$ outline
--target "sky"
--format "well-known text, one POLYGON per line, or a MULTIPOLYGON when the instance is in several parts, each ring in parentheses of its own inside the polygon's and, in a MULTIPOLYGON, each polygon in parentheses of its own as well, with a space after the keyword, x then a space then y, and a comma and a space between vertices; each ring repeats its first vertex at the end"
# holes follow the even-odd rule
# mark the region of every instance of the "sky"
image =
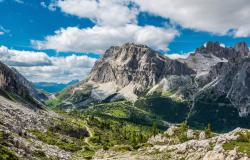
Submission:
POLYGON ((129 42, 144 44, 173 58, 179 57, 183 57, 208 41, 217 41, 227 46, 234 46, 235 43, 243 41, 250 43, 250 0, 211 0, 207 1, 195 0, 0 0, 0 60, 5 63, 21 72, 27 79, 33 82, 51 82, 66 83, 72 80, 82 80, 86 78, 96 60, 102 56, 106 49, 129 42))

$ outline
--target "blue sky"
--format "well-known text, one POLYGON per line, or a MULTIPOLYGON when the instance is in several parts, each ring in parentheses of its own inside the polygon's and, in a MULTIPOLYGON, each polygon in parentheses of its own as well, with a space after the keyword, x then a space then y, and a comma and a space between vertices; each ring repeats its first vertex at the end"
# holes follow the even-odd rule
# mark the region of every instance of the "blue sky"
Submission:
POLYGON ((236 42, 245 41, 250 44, 250 24, 250 2, 247 0, 241 0, 237 2, 234 0, 229 0, 202 2, 198 0, 193 0, 189 3, 184 0, 178 0, 174 1, 168 0, 100 0, 101 1, 92 0, 0 0, 0 59, 9 65, 15 67, 30 80, 35 82, 39 81, 54 82, 67 82, 76 79, 82 80, 88 74, 96 59, 98 59, 109 46, 114 45, 119 45, 128 42, 142 43, 168 54, 176 53, 181 54, 185 54, 193 51, 198 47, 208 41, 218 41, 228 46, 233 46, 236 42))

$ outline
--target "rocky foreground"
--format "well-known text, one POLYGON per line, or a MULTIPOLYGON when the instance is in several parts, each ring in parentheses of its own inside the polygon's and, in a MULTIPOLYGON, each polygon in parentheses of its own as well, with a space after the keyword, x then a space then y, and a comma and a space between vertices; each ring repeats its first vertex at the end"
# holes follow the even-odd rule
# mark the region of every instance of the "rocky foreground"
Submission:
MULTIPOLYGON (((15 155, 13 159, 46 159, 79 160, 86 159, 79 153, 87 151, 83 146, 88 145, 88 138, 94 136, 88 134, 88 130, 85 128, 85 124, 81 121, 76 119, 70 119, 65 115, 55 113, 51 111, 41 110, 35 110, 19 102, 14 102, 0 96, 0 120, 0 147, 4 146, 11 154, 15 155), (79 150, 79 152, 73 153, 74 149, 79 150), (78 143, 80 143, 80 148, 76 148, 78 143), (80 139, 78 135, 82 136, 80 139), (53 135, 52 139, 49 138, 53 135)), ((121 145, 114 146, 108 149, 101 148, 96 151, 92 158, 88 157, 87 159, 93 159, 100 160, 104 159, 108 160, 115 159, 126 159, 153 160, 157 159, 168 160, 168 159, 175 160, 185 159, 190 160, 244 160, 250 159, 250 130, 238 128, 228 133, 222 134, 217 134, 207 130, 193 130, 182 124, 179 126, 173 126, 163 133, 158 134, 149 138, 147 142, 142 144, 137 148, 132 148, 131 146, 121 145)))
POLYGON ((39 154, 43 154, 49 157, 53 158, 65 159, 69 159, 71 154, 57 147, 58 146, 49 145, 37 139, 30 131, 34 130, 38 130, 42 132, 46 131, 48 128, 54 124, 55 119, 62 119, 58 115, 53 112, 37 109, 37 110, 27 107, 27 104, 23 104, 19 102, 14 102, 0 96, 0 132, 2 137, 0 137, 0 142, 11 151, 19 158, 28 159, 39 159, 39 154))
POLYGON ((187 139, 182 142, 178 138, 179 131, 178 127, 173 126, 166 131, 162 134, 159 134, 154 137, 150 138, 146 147, 141 148, 137 151, 126 151, 122 150, 118 152, 117 151, 99 151, 96 155, 94 159, 99 160, 103 159, 108 160, 114 159, 125 160, 129 158, 131 160, 194 160, 249 160, 249 148, 242 151, 242 146, 237 146, 230 145, 237 142, 241 143, 242 139, 242 135, 248 134, 249 130, 238 128, 228 133, 222 134, 217 134, 213 133, 210 138, 205 131, 200 131, 188 129, 185 133, 187 139))

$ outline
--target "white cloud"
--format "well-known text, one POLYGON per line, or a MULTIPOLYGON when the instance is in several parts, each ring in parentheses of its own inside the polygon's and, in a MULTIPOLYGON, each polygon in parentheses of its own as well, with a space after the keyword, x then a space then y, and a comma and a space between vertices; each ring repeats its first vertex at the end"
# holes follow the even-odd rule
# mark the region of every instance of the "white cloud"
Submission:
POLYGON ((51 3, 47 5, 43 0, 41 3, 40 1, 40 5, 44 8, 46 8, 50 10, 51 11, 55 11, 57 6, 57 2, 56 1, 52 1, 51 3))
POLYGON ((13 0, 16 2, 20 4, 24 4, 24 1, 20 0, 13 0))
POLYGON ((0 25, 0 35, 4 35, 5 33, 9 33, 10 31, 11 30, 7 29, 0 25))
POLYGON ((184 59, 188 58, 188 55, 189 57, 190 53, 179 54, 175 53, 173 54, 164 54, 171 59, 184 59))
POLYGON ((236 37, 246 37, 250 36, 250 5, 249 0, 209 0, 205 1, 197 0, 151 0, 132 0, 140 6, 141 10, 170 19, 175 21, 185 28, 189 28, 204 31, 210 32, 222 35, 231 34, 236 37))
POLYGON ((129 3, 130 4, 128 0, 99 0, 101 1, 93 0, 59 0, 57 4, 57 5, 63 12, 83 18, 89 18, 93 21, 99 25, 106 26, 119 26, 124 25, 130 23, 134 23, 136 22, 137 10, 135 7, 128 7, 129 3))
POLYGON ((167 47, 168 43, 172 41, 179 33, 174 29, 168 29, 160 28, 152 26, 145 26, 143 27, 135 25, 129 24, 127 25, 118 27, 100 26, 95 26, 91 28, 80 29, 76 27, 69 27, 65 29, 61 29, 55 32, 55 35, 45 37, 45 41, 39 41, 33 40, 32 43, 36 48, 41 49, 53 49, 57 51, 61 51, 68 52, 66 51, 83 52, 91 52, 102 53, 111 46, 118 45, 128 42, 133 42, 147 45, 155 49, 168 51, 167 47))
POLYGON ((96 60, 95 58, 91 58, 87 56, 79 56, 73 55, 65 57, 49 57, 46 53, 42 52, 26 51, 22 51, 10 49, 4 46, 0 46, 0 60, 10 66, 14 67, 29 80, 35 82, 57 82, 66 83, 72 80, 77 80, 75 79, 81 80, 85 78, 91 69, 93 65, 96 60))
MULTIPOLYGON (((163 27, 147 26, 139 26, 137 23, 138 7, 131 2, 131 0, 70 0, 54 0, 50 3, 60 8, 62 12, 82 18, 87 18, 91 20, 95 23, 95 26, 91 28, 84 28, 74 27, 62 28, 54 32, 54 35, 49 35, 44 38, 44 40, 30 40, 33 46, 38 49, 52 49, 61 52, 88 52, 102 53, 111 46, 121 45, 124 43, 131 42, 145 44, 157 50, 168 51, 167 45, 180 33, 177 30, 170 26, 163 27)), ((40 4, 44 7, 46 7, 45 1, 40 4)))
POLYGON ((52 63, 49 57, 46 53, 42 52, 25 51, 21 51, 17 50, 9 49, 8 48, 4 46, 0 46, 0 60, 12 66, 40 66, 51 65, 52 63))

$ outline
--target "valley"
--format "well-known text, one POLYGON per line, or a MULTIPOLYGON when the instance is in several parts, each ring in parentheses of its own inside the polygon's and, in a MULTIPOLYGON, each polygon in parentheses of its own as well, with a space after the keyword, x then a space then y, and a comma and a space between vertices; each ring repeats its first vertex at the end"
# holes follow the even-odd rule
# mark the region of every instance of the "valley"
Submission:
POLYGON ((16 71, 1 63, 0 122, 0 159, 6 160, 11 159, 60 160, 103 159, 160 159, 172 159, 176 160, 183 159, 208 160, 217 159, 239 159, 244 160, 250 157, 249 147, 250 143, 249 105, 249 68, 250 64, 248 60, 249 51, 245 43, 239 43, 233 48, 221 47, 218 42, 208 42, 206 46, 201 46, 186 59, 173 60, 144 45, 128 43, 118 47, 112 47, 106 51, 102 58, 97 61, 86 79, 59 92, 52 97, 34 88, 32 84, 16 71))

